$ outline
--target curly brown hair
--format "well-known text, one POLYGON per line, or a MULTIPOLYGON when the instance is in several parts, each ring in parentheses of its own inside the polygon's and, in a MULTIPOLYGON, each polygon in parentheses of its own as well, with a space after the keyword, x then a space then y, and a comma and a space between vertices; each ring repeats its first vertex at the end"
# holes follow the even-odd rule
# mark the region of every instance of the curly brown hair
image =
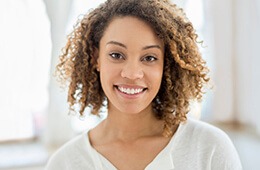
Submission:
POLYGON ((91 107, 92 114, 98 115, 103 104, 106 98, 101 86, 99 73, 96 69, 97 65, 97 58, 95 54, 95 49, 99 49, 99 44, 104 32, 113 18, 118 17, 131 16, 139 18, 150 25, 161 40, 163 40, 165 47, 163 76, 159 92, 152 102, 156 117, 161 120, 164 120, 165 124, 164 132, 165 136, 171 136, 173 126, 178 124, 187 119, 186 116, 189 110, 189 102, 192 100, 201 100, 203 92, 203 87, 209 80, 207 75, 209 71, 204 60, 203 60, 197 44, 202 43, 197 40, 198 36, 195 31, 191 22, 186 17, 182 9, 173 4, 168 0, 108 0, 95 9, 91 11, 86 15, 76 24, 73 32, 68 37, 68 41, 60 58, 60 62, 57 66, 58 79, 65 83, 69 83, 68 101, 70 105, 70 110, 75 111, 78 106, 79 112, 82 116, 86 107, 91 107))

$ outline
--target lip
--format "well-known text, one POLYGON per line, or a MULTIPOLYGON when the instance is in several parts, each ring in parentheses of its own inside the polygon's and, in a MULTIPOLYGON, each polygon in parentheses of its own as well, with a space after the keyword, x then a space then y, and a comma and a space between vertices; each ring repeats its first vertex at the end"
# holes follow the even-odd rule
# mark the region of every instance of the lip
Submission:
POLYGON ((118 94, 122 97, 128 99, 135 99, 139 97, 145 93, 147 89, 146 87, 135 85, 114 85, 114 89, 116 90, 117 94, 118 94), (143 89, 143 91, 139 93, 133 94, 127 94, 122 92, 117 88, 119 87, 127 88, 136 89, 143 89))

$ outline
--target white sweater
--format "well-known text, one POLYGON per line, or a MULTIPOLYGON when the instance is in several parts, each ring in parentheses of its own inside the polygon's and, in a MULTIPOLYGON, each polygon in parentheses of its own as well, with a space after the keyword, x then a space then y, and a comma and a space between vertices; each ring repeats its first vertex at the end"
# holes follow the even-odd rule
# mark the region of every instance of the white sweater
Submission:
MULTIPOLYGON (((188 118, 187 122, 180 125, 177 131, 168 144, 144 170, 222 170, 241 170, 242 168, 240 160, 236 150, 233 144, 227 135, 219 129, 206 123, 188 118)), ((87 131, 81 135, 70 141, 60 148, 50 159, 46 167, 46 170, 116 170, 113 164, 95 150, 90 144, 87 131)))

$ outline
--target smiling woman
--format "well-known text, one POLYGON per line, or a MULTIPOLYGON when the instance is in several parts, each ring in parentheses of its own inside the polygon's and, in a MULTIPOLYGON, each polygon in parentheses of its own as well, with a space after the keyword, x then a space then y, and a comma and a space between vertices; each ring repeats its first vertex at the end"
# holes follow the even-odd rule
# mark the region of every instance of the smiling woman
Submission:
POLYGON ((95 127, 69 142, 54 154, 47 165, 47 169, 120 169, 125 170, 154 169, 241 169, 239 158, 231 141, 224 132, 208 124, 188 118, 189 105, 191 100, 200 100, 203 93, 202 88, 209 80, 207 76, 208 70, 201 56, 197 43, 197 35, 191 23, 180 8, 166 0, 150 0, 146 1, 134 0, 108 0, 90 13, 83 17, 69 37, 68 42, 63 53, 60 58, 60 63, 57 67, 58 76, 64 83, 69 82, 69 91, 68 100, 72 110, 76 111, 75 106, 80 106, 79 113, 83 115, 86 108, 90 107, 93 114, 99 114, 101 108, 107 101, 107 117, 95 127))

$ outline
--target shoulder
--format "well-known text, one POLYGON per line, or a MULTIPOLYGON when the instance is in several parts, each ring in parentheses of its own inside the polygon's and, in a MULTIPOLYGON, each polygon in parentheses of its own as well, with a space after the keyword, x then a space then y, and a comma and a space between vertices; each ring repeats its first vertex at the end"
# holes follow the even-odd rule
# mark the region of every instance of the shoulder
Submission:
POLYGON ((70 169, 82 169, 82 167, 87 168, 92 168, 94 163, 92 158, 91 155, 91 151, 87 145, 88 144, 88 140, 87 133, 83 133, 83 134, 77 136, 66 143, 55 152, 50 158, 47 164, 46 169, 46 170, 50 170, 63 169, 63 170, 70 169))
POLYGON ((188 157, 197 163, 203 161, 200 167, 205 166, 209 166, 213 169, 242 169, 239 157, 237 152, 231 140, 227 134, 222 130, 208 123, 201 121, 188 118, 188 120, 183 124, 181 126, 178 136, 178 147, 183 149, 179 151, 185 152, 187 157, 188 157), (196 160, 193 160, 195 156, 196 160))
POLYGON ((189 119, 183 124, 181 135, 188 137, 189 141, 197 144, 198 145, 202 145, 205 147, 209 147, 209 148, 230 150, 230 148, 234 148, 233 144, 231 140, 227 134, 224 131, 217 127, 205 122, 199 120, 189 119))
POLYGON ((212 142, 216 143, 224 141, 226 141, 230 142, 230 138, 228 136, 224 131, 219 128, 208 123, 202 121, 189 118, 188 119, 185 123, 182 124, 183 131, 183 135, 188 135, 193 138, 197 140, 195 141, 201 141, 205 140, 209 141, 212 140, 212 142), (196 139, 201 139, 199 140, 196 139))

